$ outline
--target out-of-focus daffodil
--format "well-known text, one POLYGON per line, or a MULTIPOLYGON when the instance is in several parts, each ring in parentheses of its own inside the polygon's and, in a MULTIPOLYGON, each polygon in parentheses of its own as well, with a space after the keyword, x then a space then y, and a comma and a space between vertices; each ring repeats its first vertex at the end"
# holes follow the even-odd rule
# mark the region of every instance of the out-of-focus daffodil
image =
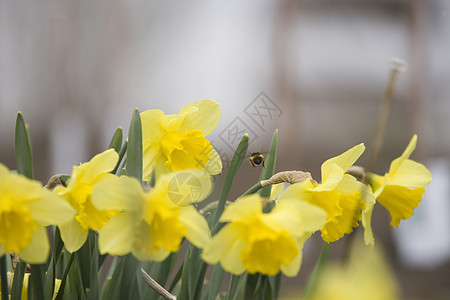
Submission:
POLYGON ((131 252, 137 258, 142 261, 150 260, 157 261, 162 261, 172 252, 178 251, 183 238, 185 237, 197 247, 201 248, 207 244, 211 237, 208 225, 203 216, 198 213, 192 203, 204 200, 210 193, 212 189, 211 177, 201 170, 184 170, 163 175, 156 180, 156 185, 147 192, 144 192, 140 184, 136 179, 125 176, 111 178, 99 184, 93 192, 93 203, 100 210, 121 210, 101 229, 99 239, 99 249, 101 253, 108 253, 114 255, 124 255, 131 252))
POLYGON ((409 158, 416 146, 417 140, 417 135, 414 135, 401 156, 393 161, 390 166, 389 172, 383 176, 381 176, 371 173, 368 174, 369 182, 373 189, 376 200, 389 211, 391 218, 390 226, 394 227, 399 225, 401 220, 410 218, 413 214, 413 211, 419 204, 425 191, 425 187, 431 182, 432 178, 431 174, 427 168, 423 165, 410 159, 409 158))
POLYGON ((143 176, 144 180, 148 180, 154 167, 157 175, 165 173, 169 171, 178 171, 188 169, 200 169, 205 170, 212 175, 219 174, 222 169, 222 163, 218 154, 213 148, 209 141, 204 138, 216 128, 221 116, 221 111, 217 102, 212 100, 201 100, 189 104, 183 107, 178 114, 170 115, 166 115, 160 110, 155 109, 146 111, 141 114, 143 137, 143 164, 144 172, 143 176))
POLYGON ((255 194, 240 198, 226 208, 221 217, 220 222, 230 222, 214 236, 211 242, 203 250, 202 256, 207 263, 214 264, 220 262, 223 269, 234 274, 242 274, 245 270, 251 274, 258 273, 272 275, 282 272, 287 276, 296 276, 300 269, 303 244, 310 235, 325 224, 326 214, 322 209, 308 203, 287 198, 283 201, 280 201, 270 213, 263 213, 262 200, 259 195, 255 194))
POLYGON ((62 225, 74 216, 75 212, 67 202, 43 188, 39 182, 29 179, 21 175, 10 172, 6 166, 0 163, 0 257, 9 252, 15 252, 24 260, 33 264, 40 264, 46 262, 50 247, 47 234, 45 227, 52 224, 58 225, 62 225))
POLYGON ((400 300, 398 283, 392 271, 383 256, 381 249, 375 247, 368 247, 359 242, 353 247, 350 257, 350 261, 344 264, 330 264, 316 287, 312 296, 307 299, 312 300, 371 300, 400 300))
MULTIPOLYGON (((354 227, 358 226, 358 221, 361 220, 361 211, 370 210, 374 204, 373 192, 365 185, 358 181, 352 176, 345 173, 350 166, 358 159, 363 152, 365 148, 362 143, 339 155, 324 162, 321 167, 322 179, 322 183, 318 184, 309 179, 299 183, 294 184, 287 188, 279 199, 280 202, 283 197, 298 198, 320 207, 327 212, 327 222, 321 229, 323 241, 332 242, 341 238, 344 234, 348 234, 352 232, 354 227)), ((366 219, 363 214, 363 225, 366 230, 365 239, 368 244, 373 242, 373 238, 370 223, 370 219, 366 219)))
POLYGON ((73 167, 73 171, 68 186, 64 187, 60 186, 54 189, 54 193, 63 197, 68 201, 77 212, 76 216, 72 218, 65 224, 60 226, 61 237, 64 242, 66 249, 71 252, 77 251, 86 241, 89 229, 94 230, 100 230, 117 211, 111 210, 99 210, 93 206, 91 196, 93 191, 98 184, 107 179, 116 176, 108 173, 114 169, 118 161, 119 156, 113 149, 109 149, 93 157, 89 162, 73 167))

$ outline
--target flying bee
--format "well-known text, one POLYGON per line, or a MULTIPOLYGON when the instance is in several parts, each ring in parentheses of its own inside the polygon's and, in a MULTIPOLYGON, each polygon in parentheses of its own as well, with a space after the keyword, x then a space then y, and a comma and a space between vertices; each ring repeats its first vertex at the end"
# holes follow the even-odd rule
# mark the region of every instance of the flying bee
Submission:
POLYGON ((261 165, 261 163, 263 167, 265 167, 264 162, 264 156, 259 152, 253 152, 250 157, 250 162, 254 169, 255 167, 255 165, 261 165))

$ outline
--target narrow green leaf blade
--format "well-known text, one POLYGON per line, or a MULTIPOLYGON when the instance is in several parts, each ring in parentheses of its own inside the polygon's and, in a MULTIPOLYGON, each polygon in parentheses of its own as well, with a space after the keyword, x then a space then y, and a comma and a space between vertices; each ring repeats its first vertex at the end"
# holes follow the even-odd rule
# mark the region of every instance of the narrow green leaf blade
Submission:
POLYGON ((143 168, 142 165, 142 132, 141 121, 139 111, 136 109, 134 110, 129 129, 128 141, 127 158, 126 167, 127 171, 127 175, 137 178, 141 183, 142 179, 143 168))
POLYGON ((121 127, 118 127, 113 136, 111 140, 108 148, 112 148, 118 153, 119 153, 122 145, 123 133, 123 131, 121 127))
POLYGON ((222 283, 224 278, 225 272, 221 266, 220 264, 216 264, 213 268, 213 270, 210 282, 206 291, 204 299, 206 300, 209 299, 215 299, 218 294, 219 294, 222 283))
POLYGON ((11 300, 20 300, 21 298, 23 283, 24 275, 25 273, 26 263, 22 261, 19 261, 15 268, 14 277, 12 284, 11 293, 11 300))
POLYGON ((9 296, 8 297, 9 292, 9 288, 7 278, 7 261, 6 256, 10 254, 6 253, 0 257, 0 269, 1 291, 3 291, 1 294, 1 299, 4 300, 8 300, 9 296))
POLYGON ((30 141, 26 124, 22 115, 20 111, 17 116, 16 122, 15 133, 15 153, 17 169, 18 173, 19 173, 29 178, 33 179, 34 175, 32 157, 32 153, 30 141))
POLYGON ((51 258, 50 263, 47 269, 47 273, 45 277, 45 282, 44 291, 45 299, 50 299, 52 298, 55 285, 55 268, 54 257, 52 254, 51 258))
POLYGON ((216 228, 216 231, 212 232, 212 234, 216 233, 220 228, 220 226, 214 226, 218 221, 225 207, 225 204, 231 189, 232 184, 236 175, 247 152, 249 139, 247 134, 245 134, 238 145, 230 163, 230 166, 226 176, 219 202, 218 206, 214 214, 211 219, 212 223, 211 224, 213 229, 216 228))
POLYGON ((45 278, 43 265, 39 265, 31 264, 31 273, 30 277, 31 285, 33 292, 33 299, 44 299, 44 292, 45 278))
MULTIPOLYGON (((277 155, 278 130, 276 129, 273 135, 273 136, 270 148, 266 158, 265 164, 265 168, 262 169, 260 180, 265 180, 270 178, 274 174, 275 170, 276 161, 277 155)), ((260 190, 259 192, 262 197, 270 197, 271 189, 271 185, 268 185, 260 190)))

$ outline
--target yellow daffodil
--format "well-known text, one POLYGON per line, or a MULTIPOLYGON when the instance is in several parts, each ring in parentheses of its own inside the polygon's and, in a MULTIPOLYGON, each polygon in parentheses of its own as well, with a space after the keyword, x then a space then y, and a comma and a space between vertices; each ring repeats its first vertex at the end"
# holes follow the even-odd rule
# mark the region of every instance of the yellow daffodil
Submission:
POLYGON ((314 300, 381 300, 396 300, 400 299, 398 282, 383 255, 381 250, 377 247, 365 247, 362 242, 357 242, 353 248, 350 256, 350 260, 346 263, 331 263, 321 278, 312 295, 307 299, 314 300))
MULTIPOLYGON (((363 152, 365 148, 362 143, 339 155, 324 162, 321 167, 322 179, 322 183, 318 184, 308 179, 302 182, 294 184, 287 188, 284 193, 280 196, 279 201, 282 201, 283 197, 298 198, 320 207, 327 212, 327 222, 321 229, 323 240, 329 243, 337 240, 353 231, 353 227, 358 226, 358 221, 361 220, 361 211, 370 210, 374 203, 373 195, 370 189, 350 175, 345 173, 350 166, 358 159, 363 152)), ((365 236, 368 244, 373 242, 373 238, 370 223, 370 218, 367 220, 363 214, 363 225, 366 229, 365 236)))
POLYGON ((218 103, 212 100, 201 100, 189 104, 183 107, 178 114, 170 115, 166 115, 160 110, 155 109, 146 111, 141 114, 143 137, 143 176, 144 180, 148 180, 154 167, 157 175, 171 171, 178 171, 188 169, 199 169, 206 170, 210 175, 220 174, 222 167, 222 163, 218 154, 213 148, 209 141, 204 138, 216 128, 221 116, 221 111, 218 103))
POLYGON ((137 258, 142 261, 150 260, 157 261, 162 261, 172 252, 177 252, 184 236, 197 247, 202 248, 211 239, 208 225, 203 216, 198 213, 192 203, 204 200, 209 194, 212 188, 211 177, 200 170, 186 170, 165 174, 156 180, 156 185, 147 192, 143 191, 141 185, 136 179, 125 176, 111 178, 99 184, 94 191, 92 197, 94 205, 100 210, 120 210, 121 212, 113 217, 100 231, 99 242, 99 249, 102 254, 107 253, 120 256, 131 252, 137 258))
POLYGON ((64 187, 60 186, 54 189, 54 193, 65 198, 76 211, 76 216, 72 218, 65 224, 60 226, 61 237, 64 242, 66 249, 71 252, 77 251, 86 241, 89 229, 94 230, 100 230, 117 211, 109 210, 99 210, 93 206, 91 196, 92 192, 99 183, 116 175, 108 173, 113 170, 117 163, 119 158, 118 154, 112 149, 110 149, 93 157, 89 162, 73 167, 73 171, 68 186, 64 187))
POLYGON ((239 199, 234 203, 225 208, 220 220, 220 222, 230 222, 216 234, 211 241, 203 250, 202 257, 208 264, 215 264, 220 262, 223 269, 234 274, 240 274, 246 271, 252 274, 257 273, 272 275, 282 272, 287 276, 295 276, 299 271, 301 263, 303 244, 310 235, 324 225, 326 218, 326 214, 322 209, 304 202, 286 198, 284 201, 280 201, 270 213, 264 214, 260 195, 254 194, 239 199))
POLYGON ((393 161, 390 166, 389 172, 383 176, 369 173, 369 180, 370 184, 374 190, 374 194, 377 201, 389 211, 391 218, 390 226, 394 227, 399 225, 401 220, 410 218, 413 214, 413 211, 419 204, 425 191, 425 187, 431 182, 432 178, 431 174, 427 168, 423 165, 410 159, 409 158, 416 146, 418 136, 414 135, 409 144, 401 156, 393 161))
POLYGON ((62 199, 42 187, 41 183, 27 178, 21 175, 10 172, 6 166, 0 163, 0 257, 9 252, 15 252, 24 260, 30 263, 37 264, 46 262, 50 247, 47 233, 45 227, 52 224, 57 225, 62 225, 74 216, 74 210, 62 199))

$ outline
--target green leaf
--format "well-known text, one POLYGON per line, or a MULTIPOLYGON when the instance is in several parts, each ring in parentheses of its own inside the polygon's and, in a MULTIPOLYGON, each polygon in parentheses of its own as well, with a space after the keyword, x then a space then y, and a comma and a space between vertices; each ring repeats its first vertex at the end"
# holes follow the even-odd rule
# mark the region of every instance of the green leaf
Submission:
POLYGON ((189 288, 189 270, 191 266, 190 263, 190 258, 193 246, 190 243, 186 252, 184 261, 183 265, 181 287, 180 292, 178 296, 178 299, 183 300, 187 300, 192 299, 192 292, 189 288))
POLYGON ((281 284, 281 272, 274 277, 273 278, 273 299, 278 299, 279 295, 280 288, 281 284))
POLYGON ((31 273, 30 277, 31 285, 33 292, 32 291, 33 297, 33 299, 44 299, 44 292, 45 278, 43 265, 39 265, 31 264, 31 273))
MULTIPOLYGON (((165 287, 168 280, 170 274, 175 264, 179 254, 179 252, 175 252, 177 253, 172 253, 163 261, 154 265, 151 272, 147 271, 151 269, 150 267, 144 267, 144 270, 158 283, 162 286, 165 287)), ((154 299, 160 296, 156 291, 149 287, 145 289, 144 299, 154 299)))
POLYGON ((184 263, 182 263, 182 264, 175 275, 169 287, 168 291, 171 292, 172 292, 177 284, 180 280, 182 276, 182 274, 184 267, 184 263))
POLYGON ((19 111, 16 121, 15 136, 15 153, 17 169, 18 173, 23 175, 31 179, 35 178, 34 177, 31 146, 28 131, 22 115, 19 111))
POLYGON ((47 272, 45 278, 45 282, 44 291, 45 299, 50 299, 52 298, 55 286, 55 268, 54 255, 52 255, 51 258, 50 263, 47 269, 47 272))
POLYGON ((108 148, 112 148, 118 153, 119 153, 122 145, 123 134, 122 129, 121 127, 118 127, 113 136, 111 140, 108 148))
MULTIPOLYGON (((56 297, 55 300, 59 300, 63 299, 63 296, 65 292, 65 288, 67 281, 69 272, 71 268, 75 257, 74 253, 71 253, 67 262, 62 279, 61 280, 60 288, 59 289, 56 297)), ((64 252, 67 253, 69 252, 64 252)))
POLYGON ((204 299, 206 300, 211 299, 215 299, 219 293, 224 278, 225 272, 221 266, 220 264, 216 264, 213 268, 212 276, 211 277, 210 282, 206 291, 204 299))
POLYGON ((8 300, 9 298, 9 288, 7 278, 7 261, 6 256, 10 254, 7 253, 0 257, 0 273, 1 279, 0 277, 1 283, 1 291, 2 291, 1 295, 1 299, 4 300, 8 300))
POLYGON ((313 271, 310 276, 303 291, 302 295, 302 299, 309 299, 309 298, 313 293, 322 275, 326 268, 328 262, 329 254, 329 243, 325 242, 324 241, 322 248, 318 261, 317 261, 313 271))
MULTIPOLYGON (((247 276, 246 272, 244 275, 232 275, 231 278, 227 292, 226 298, 224 299, 228 300, 235 299, 235 294, 239 287, 239 283, 241 282, 241 277, 245 277, 247 276)), ((245 284, 245 279, 244 282, 245 284)))
POLYGON ((125 141, 120 149, 119 154, 119 159, 117 163, 117 164, 114 169, 111 173, 114 174, 116 174, 118 169, 122 169, 121 166, 123 167, 123 165, 125 162, 124 157, 125 153, 127 150, 128 143, 129 142, 125 141))
MULTIPOLYGON (((275 130, 270 148, 266 158, 265 165, 265 169, 264 167, 261 173, 260 180, 260 181, 268 179, 274 175, 277 155, 277 146, 278 134, 278 130, 275 130)), ((261 196, 266 198, 270 197, 271 189, 271 185, 268 185, 260 190, 259 192, 261 196)))
POLYGON ((135 258, 130 254, 120 257, 120 260, 117 266, 114 270, 112 277, 108 285, 108 289, 104 299, 111 299, 109 300, 118 299, 136 299, 132 297, 135 293, 134 289, 137 288, 137 275, 140 271, 141 263, 135 258))
POLYGON ((12 283, 11 294, 11 300, 20 300, 21 298, 23 283, 24 275, 25 273, 26 263, 20 260, 16 266, 14 273, 14 279, 12 283))
POLYGON ((127 158, 126 167, 127 171, 127 175, 137 178, 142 183, 142 174, 143 170, 142 163, 142 129, 140 116, 139 111, 135 108, 131 121, 129 131, 128 141, 127 158))
POLYGON ((275 299, 277 298, 273 298, 273 293, 271 285, 271 283, 268 276, 261 276, 262 280, 261 279, 262 283, 261 292, 259 295, 259 299, 262 300, 270 300, 275 299))
POLYGON ((226 201, 230 192, 233 181, 237 173, 246 154, 248 146, 249 139, 246 133, 241 140, 232 158, 230 165, 222 190, 217 209, 211 219, 212 223, 211 223, 213 230, 212 234, 214 234, 219 230, 221 226, 215 226, 218 222, 221 215, 225 207, 226 201))

